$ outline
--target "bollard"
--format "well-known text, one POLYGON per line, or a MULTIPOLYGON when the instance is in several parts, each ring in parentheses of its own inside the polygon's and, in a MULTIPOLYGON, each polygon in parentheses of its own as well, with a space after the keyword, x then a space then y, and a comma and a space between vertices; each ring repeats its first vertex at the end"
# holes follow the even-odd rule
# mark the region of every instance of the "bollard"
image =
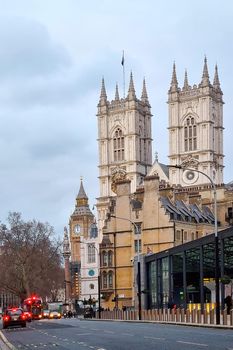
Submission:
POLYGON ((161 321, 162 321, 162 311, 163 310, 159 309, 158 316, 158 320, 161 321))
POLYGON ((171 321, 174 322, 175 320, 175 309, 171 309, 171 321))
POLYGON ((183 322, 184 324, 185 320, 185 310, 183 309, 181 309, 181 322, 183 322))
POLYGON ((191 313, 191 321, 192 323, 196 323, 196 316, 197 310, 195 309, 193 309, 191 313))
POLYGON ((151 322, 152 318, 152 310, 150 310, 152 309, 148 310, 148 320, 150 320, 151 322))
POLYGON ((204 315, 203 320, 204 324, 208 324, 208 313, 206 309, 204 309, 204 315))
POLYGON ((190 309, 187 309, 186 312, 186 323, 189 323, 190 321, 190 309))
POLYGON ((180 308, 177 308, 176 311, 176 322, 180 322, 180 308))
POLYGON ((223 325, 227 325, 227 311, 225 308, 222 313, 223 315, 223 325))
POLYGON ((231 310, 230 311, 230 325, 233 326, 233 309, 231 310))
POLYGON ((214 324, 215 322, 215 316, 214 318, 215 314, 215 309, 211 309, 210 312, 210 324, 214 324))
POLYGON ((201 311, 199 308, 197 311, 197 323, 200 324, 202 323, 202 318, 201 311))
POLYGON ((155 309, 152 309, 152 319, 153 321, 156 320, 155 313, 155 309))

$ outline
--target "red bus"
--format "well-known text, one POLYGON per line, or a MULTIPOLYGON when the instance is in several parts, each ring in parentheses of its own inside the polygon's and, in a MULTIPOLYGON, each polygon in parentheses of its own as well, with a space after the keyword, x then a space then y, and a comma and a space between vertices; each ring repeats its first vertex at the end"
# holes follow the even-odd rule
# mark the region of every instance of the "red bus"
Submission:
POLYGON ((28 298, 23 301, 23 310, 27 312, 31 313, 31 318, 34 319, 42 319, 42 313, 43 309, 42 304, 42 299, 39 297, 34 295, 28 298))

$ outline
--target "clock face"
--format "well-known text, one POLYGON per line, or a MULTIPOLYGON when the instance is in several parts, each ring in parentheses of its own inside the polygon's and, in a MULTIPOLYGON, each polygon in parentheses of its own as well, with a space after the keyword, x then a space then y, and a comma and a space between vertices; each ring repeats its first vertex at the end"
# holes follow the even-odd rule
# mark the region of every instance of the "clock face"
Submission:
POLYGON ((190 185, 195 183, 198 179, 198 173, 194 171, 193 172, 190 168, 190 170, 185 170, 183 173, 183 180, 186 184, 190 184, 190 185))
POLYGON ((94 277, 95 271, 92 269, 91 269, 88 271, 88 275, 92 277, 93 275, 94 277))
POLYGON ((81 226, 77 224, 76 226, 75 224, 74 231, 77 235, 78 234, 81 232, 81 226))

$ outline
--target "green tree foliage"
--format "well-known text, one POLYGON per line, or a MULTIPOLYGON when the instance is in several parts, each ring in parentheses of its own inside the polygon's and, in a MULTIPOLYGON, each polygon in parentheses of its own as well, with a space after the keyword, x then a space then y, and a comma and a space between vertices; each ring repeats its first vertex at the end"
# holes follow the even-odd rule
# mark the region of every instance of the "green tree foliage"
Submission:
POLYGON ((8 226, 4 225, 0 225, 0 274, 1 288, 16 295, 22 300, 34 293, 38 294, 43 298, 47 297, 53 300, 57 298, 55 295, 59 288, 63 287, 64 277, 64 271, 62 265, 61 242, 55 239, 53 228, 47 223, 42 223, 35 220, 27 221, 23 220, 20 213, 13 212, 8 215, 8 226))

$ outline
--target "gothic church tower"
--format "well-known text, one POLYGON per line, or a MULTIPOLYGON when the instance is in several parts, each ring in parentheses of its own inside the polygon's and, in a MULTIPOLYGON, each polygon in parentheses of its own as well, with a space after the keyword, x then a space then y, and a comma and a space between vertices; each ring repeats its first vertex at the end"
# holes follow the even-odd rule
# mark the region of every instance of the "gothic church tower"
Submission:
MULTIPOLYGON (((169 116, 169 153, 170 165, 184 165, 189 168, 197 169, 205 173, 217 184, 223 184, 223 178, 223 106, 222 91, 220 85, 217 66, 215 68, 215 72, 213 84, 210 83, 207 64, 207 60, 205 57, 202 78, 199 85, 189 86, 187 72, 185 74, 183 89, 179 88, 176 73, 176 68, 174 63, 171 85, 168 94, 169 116)), ((169 178, 171 184, 179 184, 183 186, 201 184, 208 182, 207 178, 195 172, 184 171, 179 169, 169 168, 169 178)))
POLYGON ((97 201, 97 207, 100 221, 104 220, 107 208, 111 197, 115 195, 115 181, 120 179, 127 178, 131 180, 131 192, 135 191, 137 186, 141 184, 144 178, 152 164, 152 149, 151 126, 151 109, 147 94, 145 80, 143 82, 143 86, 141 100, 136 97, 132 73, 131 73, 127 97, 120 99, 117 85, 116 87, 115 98, 112 102, 108 101, 103 78, 97 116, 98 120, 98 136, 99 158, 99 180, 100 196, 97 201))

